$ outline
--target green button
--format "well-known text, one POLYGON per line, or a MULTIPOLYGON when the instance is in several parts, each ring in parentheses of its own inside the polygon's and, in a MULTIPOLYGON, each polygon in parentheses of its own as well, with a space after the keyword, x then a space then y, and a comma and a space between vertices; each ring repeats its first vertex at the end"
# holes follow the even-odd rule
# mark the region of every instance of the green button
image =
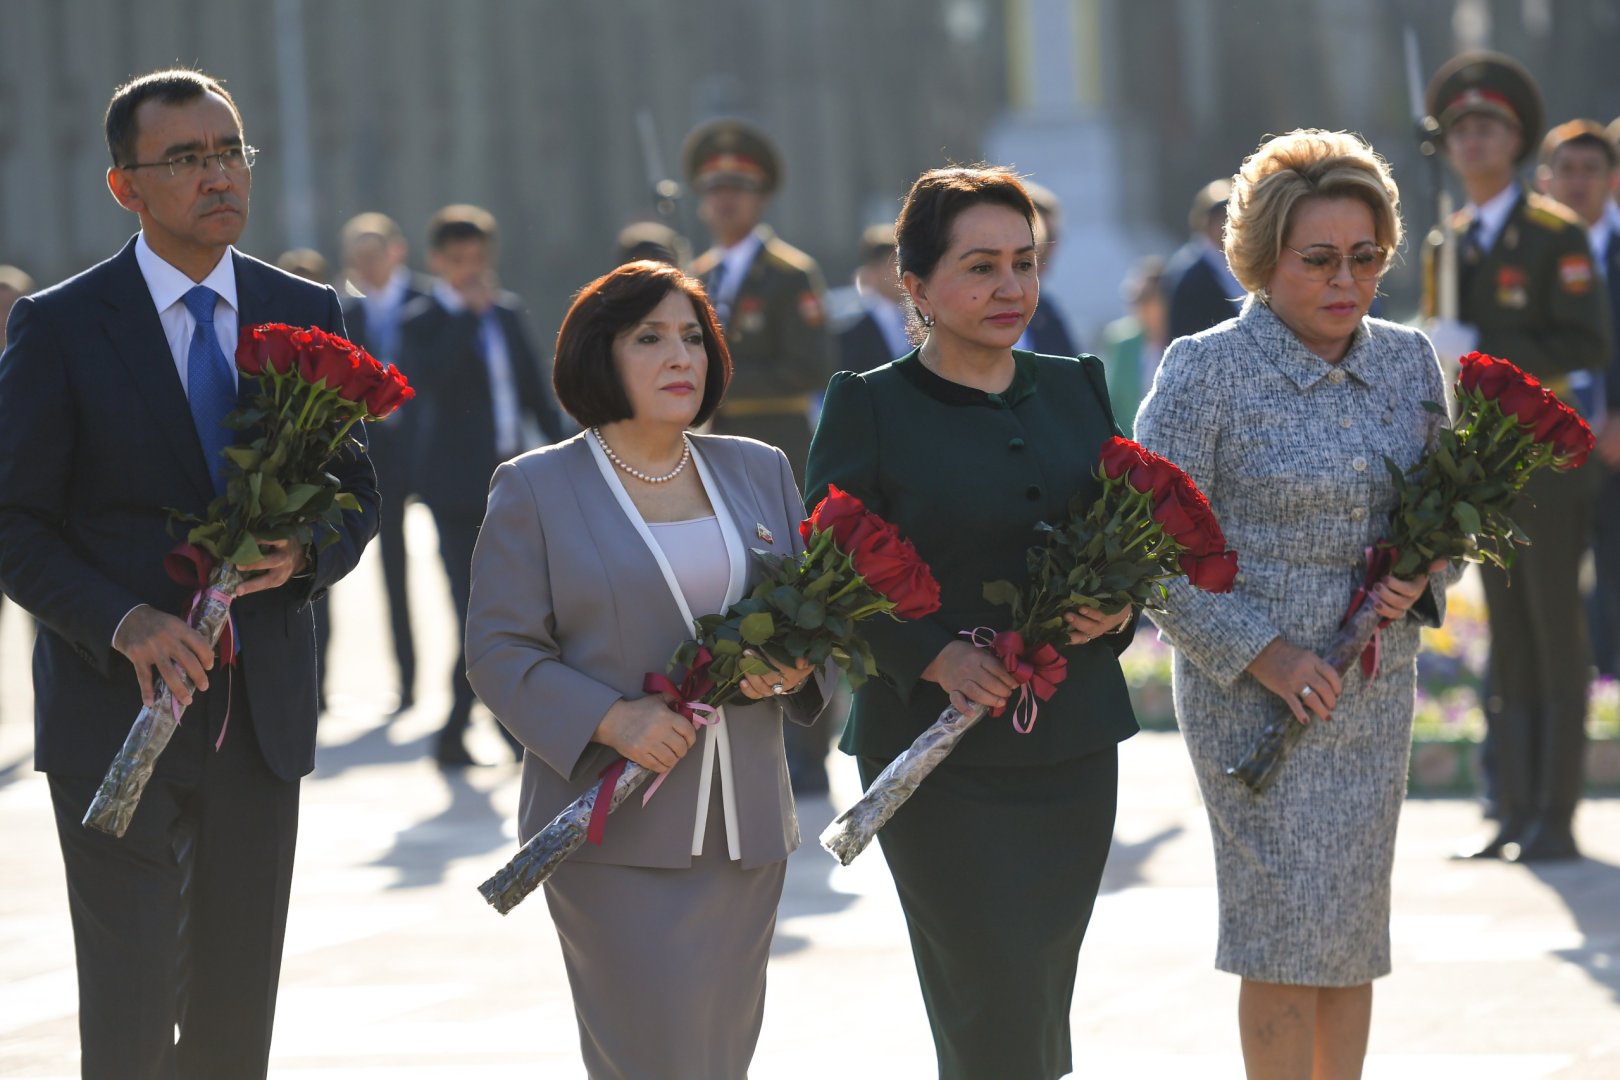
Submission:
POLYGON ((1016 451, 1022 450, 1025 446, 1025 440, 1021 437, 1014 437, 1009 440, 1007 445, 1009 450, 1016 451))

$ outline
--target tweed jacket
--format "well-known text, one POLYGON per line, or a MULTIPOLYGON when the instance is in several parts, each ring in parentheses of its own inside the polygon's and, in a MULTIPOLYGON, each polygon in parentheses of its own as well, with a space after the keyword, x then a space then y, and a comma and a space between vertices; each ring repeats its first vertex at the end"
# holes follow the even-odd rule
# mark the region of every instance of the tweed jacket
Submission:
MULTIPOLYGON (((587 432, 520 456, 497 468, 472 564, 472 587, 466 624, 468 676, 480 698, 526 748, 520 797, 520 838, 527 840, 591 784, 616 755, 590 739, 604 714, 619 698, 641 698, 645 673, 662 671, 676 646, 694 633, 637 516, 596 461, 587 432)), ((800 841, 783 748, 782 720, 810 723, 824 700, 812 684, 797 694, 775 701, 725 706, 723 728, 707 727, 648 804, 632 797, 613 812, 601 847, 587 845, 570 857, 577 861, 669 868, 690 867, 695 813, 707 804, 708 782, 721 783, 729 832, 735 826, 744 869, 784 859, 800 841), (715 756, 735 783, 726 784, 702 767, 715 756)), ((692 434, 693 457, 725 530, 731 524, 732 601, 756 584, 760 572, 743 551, 750 546, 782 554, 801 550, 802 505, 787 462, 780 450, 750 440, 692 434)))
MULTIPOLYGON (((1194 590, 1183 578, 1172 585, 1168 613, 1153 617, 1177 655, 1178 703, 1212 706, 1229 689, 1259 705, 1271 696, 1244 669, 1279 634, 1307 649, 1321 650, 1331 638, 1365 570, 1365 550, 1385 533, 1395 496, 1384 458, 1405 469, 1415 462, 1443 421, 1422 406, 1423 401, 1450 402, 1433 348, 1420 331, 1365 317, 1342 361, 1332 365, 1309 352, 1267 306, 1250 297, 1237 318, 1171 344, 1136 421, 1137 440, 1181 466, 1206 494, 1231 546, 1238 552, 1240 570, 1233 592, 1219 596, 1194 590)), ((1419 646, 1420 624, 1437 625, 1443 616, 1443 584, 1428 591, 1408 616, 1382 634, 1382 666, 1397 683, 1403 666, 1409 673, 1419 646)), ((1346 681, 1347 696, 1361 677, 1354 669, 1346 681)))

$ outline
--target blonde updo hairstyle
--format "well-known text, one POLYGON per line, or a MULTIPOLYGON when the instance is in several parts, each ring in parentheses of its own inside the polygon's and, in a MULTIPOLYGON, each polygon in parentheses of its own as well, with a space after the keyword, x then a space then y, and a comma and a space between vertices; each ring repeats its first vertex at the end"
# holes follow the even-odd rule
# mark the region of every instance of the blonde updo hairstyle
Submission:
POLYGON ((1225 253, 1232 272, 1242 286, 1262 299, 1281 257, 1295 208, 1306 199, 1356 199, 1368 206, 1374 219, 1374 241, 1388 252, 1384 273, 1392 266, 1403 239, 1398 190, 1388 163, 1356 134, 1315 129, 1298 129, 1263 142, 1244 162, 1233 183, 1225 228, 1225 253))

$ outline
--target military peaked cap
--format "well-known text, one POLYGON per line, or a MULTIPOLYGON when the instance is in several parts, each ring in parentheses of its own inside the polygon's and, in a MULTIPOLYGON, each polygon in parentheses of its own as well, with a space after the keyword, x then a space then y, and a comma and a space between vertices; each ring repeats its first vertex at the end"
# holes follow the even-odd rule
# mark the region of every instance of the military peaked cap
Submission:
POLYGON ((762 131, 743 121, 732 118, 721 118, 702 124, 687 136, 682 149, 682 158, 689 185, 700 192, 714 186, 728 184, 749 187, 767 194, 773 193, 779 185, 782 171, 779 154, 775 146, 762 131))
POLYGON ((1515 60, 1500 53, 1477 51, 1455 56, 1437 72, 1427 87, 1426 108, 1439 123, 1442 133, 1459 118, 1470 113, 1484 113, 1497 116, 1519 127, 1522 137, 1516 162, 1522 163, 1536 152, 1544 120, 1544 111, 1540 92, 1529 72, 1515 60))

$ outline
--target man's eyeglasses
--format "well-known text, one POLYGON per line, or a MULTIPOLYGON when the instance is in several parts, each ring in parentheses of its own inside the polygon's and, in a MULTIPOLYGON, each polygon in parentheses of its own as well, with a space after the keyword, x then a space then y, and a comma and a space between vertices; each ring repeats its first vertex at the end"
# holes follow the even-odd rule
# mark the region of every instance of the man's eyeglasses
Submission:
POLYGON ((1386 249, 1375 245, 1358 245, 1347 254, 1333 247, 1325 245, 1314 245, 1303 251, 1291 247, 1287 249, 1298 255, 1308 276, 1317 281, 1326 282, 1336 279, 1344 262, 1348 261, 1352 278, 1359 281, 1376 279, 1384 269, 1388 256, 1386 249))
POLYGON ((228 148, 212 154, 186 153, 157 162, 133 163, 120 166, 125 169, 155 168, 164 167, 176 178, 194 178, 209 169, 211 162, 217 162, 220 169, 228 173, 244 172, 252 168, 258 153, 257 149, 248 145, 228 148))

